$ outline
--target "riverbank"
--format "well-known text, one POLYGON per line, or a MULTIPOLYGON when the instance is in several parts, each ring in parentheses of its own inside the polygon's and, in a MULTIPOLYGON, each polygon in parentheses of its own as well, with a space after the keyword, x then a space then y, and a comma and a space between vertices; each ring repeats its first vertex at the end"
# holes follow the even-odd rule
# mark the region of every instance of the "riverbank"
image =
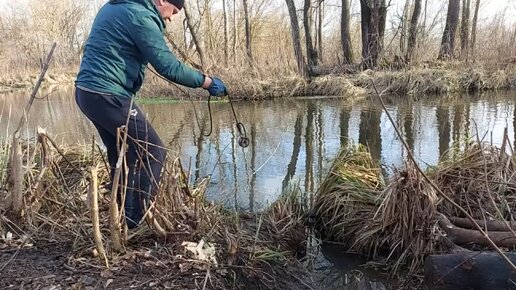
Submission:
MULTIPOLYGON (((222 72, 218 75, 226 82, 232 97, 242 99, 265 99, 285 97, 308 96, 344 96, 349 98, 362 97, 374 92, 372 84, 374 82, 378 89, 388 94, 418 97, 425 94, 446 94, 516 88, 516 64, 511 63, 498 67, 484 67, 480 65, 456 65, 419 67, 405 70, 391 70, 367 71, 343 74, 330 71, 326 74, 307 81, 296 75, 289 75, 273 76, 256 74, 248 72, 222 72)), ((146 98, 163 97, 174 99, 205 98, 207 93, 203 90, 198 90, 174 86, 148 72, 145 82, 139 95, 146 98)), ((31 88, 36 81, 37 73, 17 77, 0 79, 0 92, 5 91, 31 88)), ((75 77, 74 72, 55 73, 51 71, 45 79, 43 86, 49 86, 63 84, 73 84, 75 77)))
MULTIPOLYGON (((21 173, 16 170, 17 161, 1 162, 0 177, 7 179, 9 186, 0 198, 0 289, 90 289, 133 289, 277 289, 313 289, 310 276, 301 263, 306 254, 307 232, 302 224, 303 208, 301 204, 302 199, 298 190, 291 190, 261 213, 233 213, 221 206, 207 202, 204 197, 209 178, 205 178, 194 186, 187 183, 188 178, 179 161, 171 156, 168 160, 156 201, 148 212, 146 221, 136 230, 121 229, 114 232, 112 226, 118 224, 112 207, 111 192, 102 189, 108 178, 104 155, 95 147, 57 147, 45 133, 39 133, 38 142, 21 148, 20 163, 30 160, 21 173), (17 182, 21 182, 22 209, 16 209, 17 182)), ((3 142, 0 152, 0 160, 7 160, 10 151, 8 142, 3 142)))

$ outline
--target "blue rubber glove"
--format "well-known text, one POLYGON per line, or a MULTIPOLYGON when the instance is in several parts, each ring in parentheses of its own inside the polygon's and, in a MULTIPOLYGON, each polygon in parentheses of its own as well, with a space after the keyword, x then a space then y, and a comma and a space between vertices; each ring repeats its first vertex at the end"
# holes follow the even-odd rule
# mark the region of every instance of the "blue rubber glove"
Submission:
POLYGON ((210 86, 207 89, 211 96, 219 97, 227 95, 227 91, 226 87, 222 81, 218 78, 214 78, 216 77, 212 78, 212 82, 210 86))

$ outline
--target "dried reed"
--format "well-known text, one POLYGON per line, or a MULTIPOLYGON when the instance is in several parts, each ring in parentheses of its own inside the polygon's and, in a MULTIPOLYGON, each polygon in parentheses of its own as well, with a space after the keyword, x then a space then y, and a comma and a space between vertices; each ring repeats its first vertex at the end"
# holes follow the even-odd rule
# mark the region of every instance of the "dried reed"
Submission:
MULTIPOLYGON (((487 217, 503 220, 514 220, 513 211, 516 205, 516 160, 501 149, 484 142, 475 141, 467 146, 462 153, 456 156, 450 152, 434 171, 433 178, 440 188, 457 203, 465 209, 476 219, 482 220, 487 217), (494 200, 493 204, 490 194, 494 200)), ((444 201, 439 207, 439 211, 450 217, 463 217, 462 213, 448 203, 444 201)))

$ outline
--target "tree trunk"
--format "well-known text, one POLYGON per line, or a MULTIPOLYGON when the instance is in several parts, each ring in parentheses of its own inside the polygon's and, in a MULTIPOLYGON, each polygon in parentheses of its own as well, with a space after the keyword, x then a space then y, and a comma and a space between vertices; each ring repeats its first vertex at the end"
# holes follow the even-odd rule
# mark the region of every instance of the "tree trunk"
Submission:
MULTIPOLYGON (((516 230, 516 222, 512 221, 507 221, 507 222, 499 220, 476 220, 476 223, 481 226, 484 230, 491 231, 500 231, 498 232, 510 231, 509 226, 512 230, 516 230)), ((453 217, 449 219, 453 224, 459 227, 467 229, 476 229, 474 224, 470 220, 466 218, 453 217)))
POLYGON ((303 19, 304 29, 305 35, 306 53, 307 53, 308 67, 307 65, 309 76, 312 76, 314 67, 317 66, 317 53, 314 48, 312 41, 311 30, 311 24, 310 26, 311 20, 310 14, 311 4, 311 0, 304 0, 303 19))
POLYGON ((245 25, 246 43, 246 53, 249 64, 253 65, 252 64, 253 60, 251 42, 251 31, 249 13, 247 0, 243 0, 243 4, 245 21, 245 25))
POLYGON ((406 53, 407 41, 409 17, 410 8, 411 0, 406 0, 405 3, 403 11, 402 18, 400 22, 400 47, 401 55, 405 55, 406 53))
POLYGON ((411 18, 409 32, 409 36, 407 46, 406 61, 410 63, 411 62, 413 58, 413 54, 416 46, 417 38, 417 29, 419 18, 421 11, 421 0, 415 0, 413 13, 411 18))
POLYGON ((323 35, 322 30, 324 15, 324 0, 319 0, 319 4, 318 11, 319 12, 318 17, 318 28, 317 32, 318 36, 317 38, 318 44, 316 49, 319 62, 323 63, 323 35))
POLYGON ((460 33, 461 39, 461 57, 464 61, 468 59, 469 41, 469 28, 470 22, 469 24, 470 12, 470 0, 462 0, 462 9, 461 30, 461 35, 460 33))
POLYGON ((226 0, 222 0, 223 2, 223 9, 224 29, 224 60, 225 66, 228 66, 229 59, 229 55, 228 30, 228 23, 227 6, 227 2, 226 0))
POLYGON ((307 69, 305 64, 301 47, 299 25, 297 17, 295 5, 294 0, 285 0, 286 2, 290 18, 291 25, 292 41, 293 42, 294 52, 297 64, 299 74, 304 77, 307 77, 307 69))
MULTIPOLYGON (((458 227, 453 224, 446 218, 442 215, 438 216, 439 224, 440 228, 446 232, 448 239, 459 246, 472 245, 472 244, 490 247, 491 245, 487 238, 481 233, 477 230, 465 229, 458 227)), ((516 245, 516 237, 509 231, 497 232, 491 231, 487 233, 489 237, 497 246, 507 248, 514 248, 516 245)))
POLYGON ((350 5, 349 0, 342 0, 341 21, 341 41, 343 53, 344 63, 347 64, 353 64, 353 55, 351 39, 350 32, 350 5))
POLYGON ((364 68, 367 69, 373 69, 377 67, 378 63, 378 59, 382 50, 382 46, 385 27, 386 16, 387 8, 385 4, 385 0, 376 0, 372 1, 364 0, 360 0, 361 8, 361 14, 362 22, 361 20, 362 36, 362 53, 364 68))
POLYGON ((440 60, 448 59, 454 57, 455 39, 459 16, 460 8, 460 0, 449 0, 447 16, 445 28, 443 34, 441 45, 438 58, 440 60))
POLYGON ((232 45, 233 61, 236 65, 236 58, 237 52, 236 54, 237 42, 237 38, 238 32, 236 7, 237 5, 237 0, 234 0, 233 3, 233 41, 232 45))
POLYGON ((205 54, 204 53, 203 48, 202 48, 198 39, 197 33, 192 23, 191 19, 187 5, 186 4, 183 8, 188 29, 189 29, 197 52, 201 63, 202 68, 206 68, 205 54))
POLYGON ((473 20, 472 24, 471 37, 470 48, 470 52, 472 55, 474 54, 476 38, 477 25, 479 8, 480 4, 480 0, 477 0, 476 2, 473 20))
MULTIPOLYGON (((424 269, 425 275, 425 284, 429 289, 438 290, 477 289, 515 289, 516 273, 512 273, 512 269, 507 262, 503 260, 498 253, 492 252, 482 252, 466 251, 454 254, 442 255, 431 255, 426 259, 424 269)), ((506 253, 507 257, 514 263, 516 263, 516 253, 506 253)))

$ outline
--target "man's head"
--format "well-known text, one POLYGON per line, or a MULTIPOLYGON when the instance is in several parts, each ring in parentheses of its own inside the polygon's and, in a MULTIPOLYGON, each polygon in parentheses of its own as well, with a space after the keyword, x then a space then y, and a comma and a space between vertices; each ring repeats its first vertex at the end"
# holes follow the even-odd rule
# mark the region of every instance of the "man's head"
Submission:
POLYGON ((154 0, 156 4, 156 6, 162 18, 169 21, 173 15, 177 14, 183 7, 184 3, 184 0, 154 0))

